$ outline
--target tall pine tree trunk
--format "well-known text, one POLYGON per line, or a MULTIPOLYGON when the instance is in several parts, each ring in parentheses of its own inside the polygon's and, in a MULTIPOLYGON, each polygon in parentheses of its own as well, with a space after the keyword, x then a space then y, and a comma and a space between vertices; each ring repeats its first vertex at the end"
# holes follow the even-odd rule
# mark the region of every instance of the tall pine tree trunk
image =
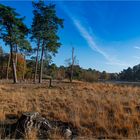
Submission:
POLYGON ((12 66, 13 78, 13 82, 16 83, 17 83, 17 76, 16 69, 16 65, 13 55, 13 47, 14 46, 10 45, 10 49, 11 57, 12 66))
POLYGON ((17 55, 18 51, 17 44, 15 47, 15 64, 17 68, 17 63, 18 59, 17 55))
POLYGON ((6 74, 6 78, 8 81, 9 75, 9 68, 11 60, 11 53, 9 53, 7 65, 6 74))
POLYGON ((42 77, 43 65, 43 61, 44 49, 44 44, 43 42, 41 55, 40 64, 40 70, 39 79, 39 83, 42 83, 42 77))
POLYGON ((35 68, 34 81, 36 84, 36 79, 38 67, 38 58, 40 45, 40 38, 38 41, 37 52, 36 59, 35 68))

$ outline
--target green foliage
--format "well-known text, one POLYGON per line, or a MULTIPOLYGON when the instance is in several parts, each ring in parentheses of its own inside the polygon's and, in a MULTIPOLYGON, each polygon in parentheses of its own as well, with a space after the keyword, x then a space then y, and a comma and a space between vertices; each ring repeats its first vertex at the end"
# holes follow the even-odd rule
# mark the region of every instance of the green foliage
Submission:
POLYGON ((35 60, 33 59, 29 60, 26 60, 26 64, 27 68, 26 70, 25 77, 27 79, 32 79, 33 77, 35 66, 35 60))
POLYGON ((23 24, 24 17, 22 18, 19 17, 20 15, 14 11, 16 10, 10 7, 6 6, 5 6, 1 4, 0 5, 0 28, 2 29, 1 33, 1 37, 5 43, 7 45, 14 46, 19 44, 24 40, 26 35, 27 35, 29 30, 28 29, 24 23, 23 24))
POLYGON ((103 71, 100 76, 100 79, 103 80, 109 80, 110 78, 108 73, 105 72, 107 71, 103 71))
POLYGON ((57 35, 57 34, 59 27, 63 27, 63 20, 57 17, 55 9, 55 5, 49 4, 51 5, 44 5, 46 4, 42 1, 40 1, 37 3, 33 2, 34 11, 33 12, 34 16, 33 20, 32 27, 31 31, 32 35, 31 39, 34 40, 40 40, 41 46, 45 45, 45 50, 52 53, 54 56, 56 52, 57 54, 57 51, 61 44, 62 43, 58 42, 59 38, 57 35))
POLYGON ((138 65, 137 65, 132 68, 128 67, 130 68, 125 69, 120 73, 119 74, 119 80, 130 81, 140 81, 140 64, 138 65))

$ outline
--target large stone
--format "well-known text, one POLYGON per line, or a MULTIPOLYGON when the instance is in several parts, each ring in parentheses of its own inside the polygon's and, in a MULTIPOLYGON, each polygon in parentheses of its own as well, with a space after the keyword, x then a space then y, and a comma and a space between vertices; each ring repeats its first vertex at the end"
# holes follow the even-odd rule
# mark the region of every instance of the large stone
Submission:
POLYGON ((78 132, 77 128, 76 128, 70 123, 60 121, 56 120, 51 121, 51 120, 48 119, 43 117, 37 112, 25 112, 27 113, 23 113, 19 119, 18 118, 17 122, 7 127, 6 132, 5 134, 10 138, 17 138, 15 139, 25 138, 34 128, 36 129, 38 134, 37 135, 39 139, 48 139, 51 135, 51 133, 57 129, 63 137, 73 139, 77 137, 78 136, 78 132))

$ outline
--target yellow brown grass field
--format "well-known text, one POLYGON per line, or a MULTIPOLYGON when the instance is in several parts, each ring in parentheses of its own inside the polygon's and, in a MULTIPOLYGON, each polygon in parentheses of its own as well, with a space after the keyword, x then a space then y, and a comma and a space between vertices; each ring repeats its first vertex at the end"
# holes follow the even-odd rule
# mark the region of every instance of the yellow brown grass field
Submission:
POLYGON ((55 81, 52 88, 48 88, 48 83, 42 85, 36 84, 19 84, 15 85, 11 84, 0 84, 0 120, 2 121, 6 119, 7 114, 14 114, 19 115, 23 112, 30 111, 36 111, 47 117, 51 119, 56 119, 72 123, 72 124, 78 128, 80 137, 89 138, 101 138, 101 137, 113 139, 122 138, 140 138, 140 87, 136 87, 124 85, 120 85, 97 83, 93 83, 75 82, 71 84, 66 82, 59 82, 55 81))

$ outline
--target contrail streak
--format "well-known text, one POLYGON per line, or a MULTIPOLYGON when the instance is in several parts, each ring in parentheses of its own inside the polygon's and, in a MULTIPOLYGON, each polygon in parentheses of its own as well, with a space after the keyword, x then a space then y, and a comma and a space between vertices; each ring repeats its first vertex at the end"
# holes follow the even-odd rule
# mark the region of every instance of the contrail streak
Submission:
POLYGON ((98 46, 97 46, 95 41, 94 41, 93 37, 88 31, 86 27, 84 27, 80 21, 81 20, 79 20, 73 16, 69 10, 62 4, 61 6, 64 11, 72 21, 75 26, 78 30, 81 36, 85 39, 87 43, 90 47, 91 49, 99 53, 103 56, 104 56, 104 57, 108 62, 105 64, 112 65, 123 66, 127 66, 129 65, 121 62, 117 59, 115 59, 109 55, 98 46))

